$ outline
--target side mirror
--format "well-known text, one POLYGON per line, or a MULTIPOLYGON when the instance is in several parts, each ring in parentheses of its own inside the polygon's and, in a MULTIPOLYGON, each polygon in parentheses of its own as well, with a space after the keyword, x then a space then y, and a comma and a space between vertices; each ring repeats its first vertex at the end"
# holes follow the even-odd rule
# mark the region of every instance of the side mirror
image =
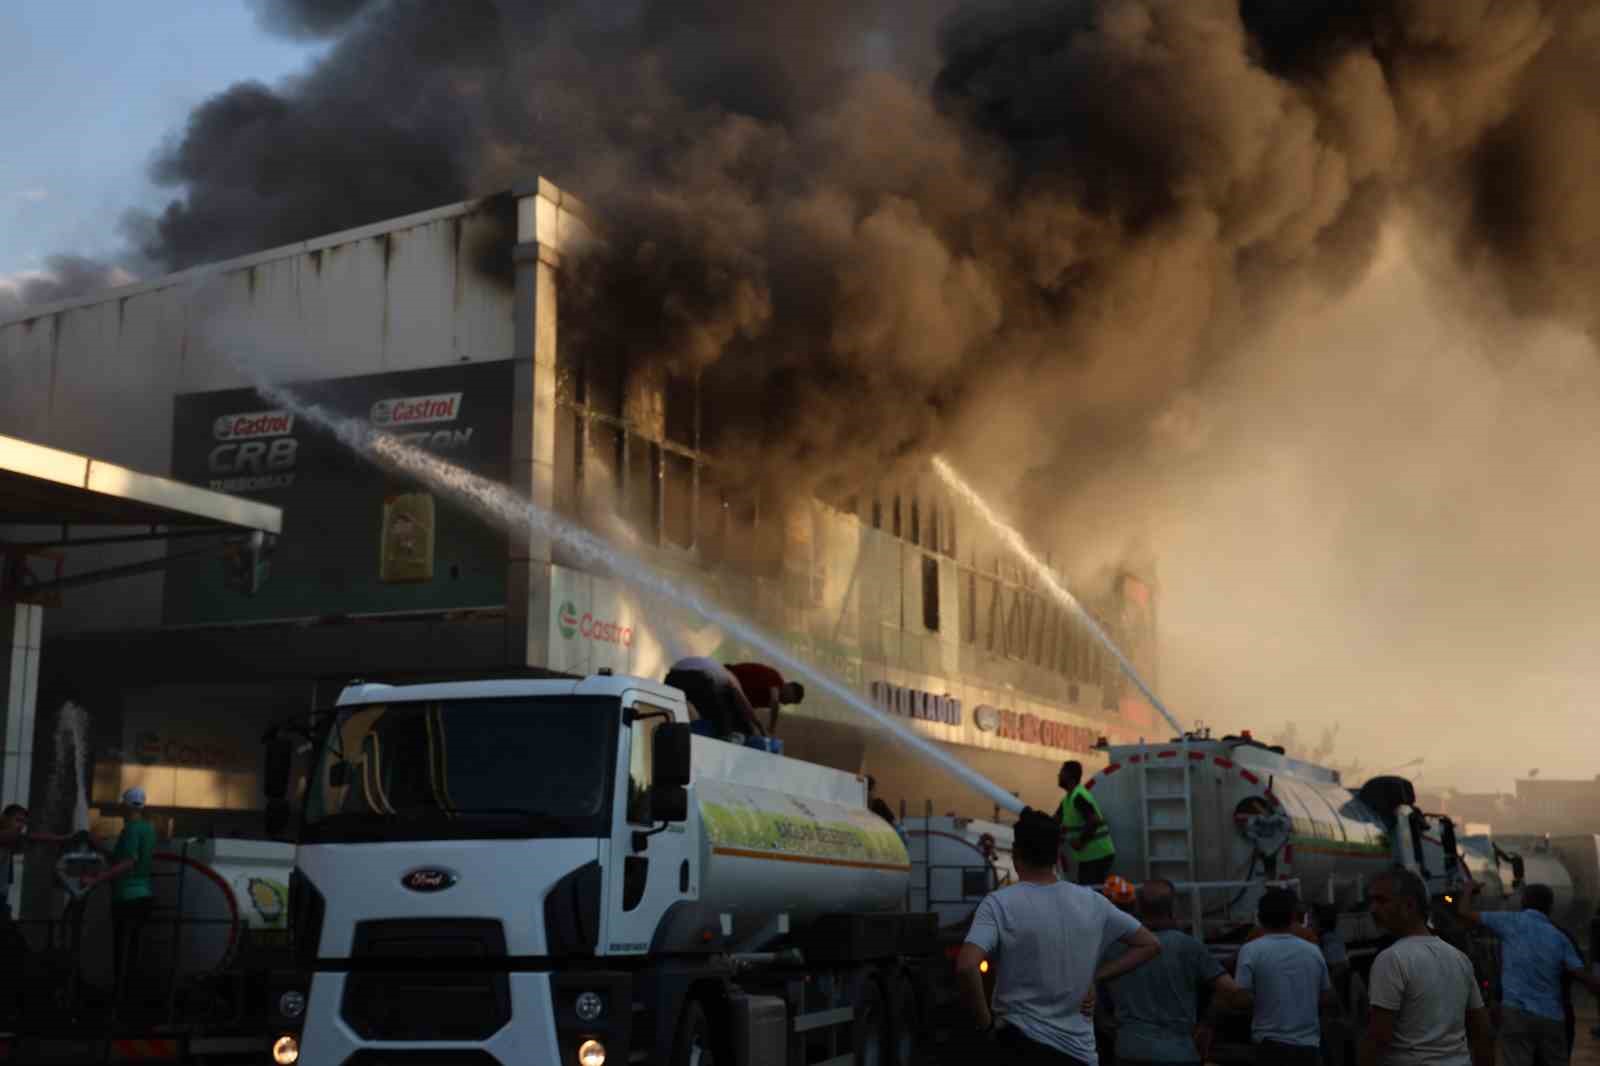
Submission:
POLYGON ((691 731, 688 724, 678 723, 667 723, 658 727, 653 734, 652 777, 657 794, 675 788, 682 789, 691 782, 691 731))
POLYGON ((664 786, 657 784, 651 793, 651 816, 654 821, 665 823, 682 823, 687 821, 687 790, 681 786, 664 786))
POLYGON ((289 825, 291 809, 289 803, 281 798, 273 798, 268 800, 265 812, 265 825, 266 835, 270 837, 277 837, 282 835, 289 825))
POLYGON ((268 741, 266 745, 263 781, 263 790, 267 798, 275 801, 282 800, 287 796, 293 760, 293 745, 290 739, 279 737, 268 741))

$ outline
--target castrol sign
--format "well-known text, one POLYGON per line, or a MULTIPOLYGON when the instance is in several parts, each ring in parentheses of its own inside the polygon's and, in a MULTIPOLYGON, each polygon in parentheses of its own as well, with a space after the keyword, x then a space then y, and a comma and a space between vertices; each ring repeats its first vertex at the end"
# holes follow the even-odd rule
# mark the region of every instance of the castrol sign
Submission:
POLYGON ((293 413, 285 410, 274 410, 229 414, 218 417, 213 421, 213 435, 217 441, 232 441, 292 435, 295 417, 293 413))
POLYGON ((396 428, 456 421, 460 414, 463 392, 453 392, 420 396, 385 398, 373 404, 369 413, 370 423, 380 428, 396 428))

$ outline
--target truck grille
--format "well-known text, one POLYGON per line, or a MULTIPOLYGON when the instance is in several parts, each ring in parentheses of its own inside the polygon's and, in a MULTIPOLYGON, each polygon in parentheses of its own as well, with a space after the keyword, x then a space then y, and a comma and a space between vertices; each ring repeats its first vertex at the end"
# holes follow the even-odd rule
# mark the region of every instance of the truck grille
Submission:
POLYGON ((351 955, 351 972, 346 980, 342 1008, 344 1020, 365 1040, 402 1041, 480 1041, 490 1038, 511 1020, 509 981, 502 962, 507 954, 503 929, 497 920, 374 920, 357 924, 351 955))

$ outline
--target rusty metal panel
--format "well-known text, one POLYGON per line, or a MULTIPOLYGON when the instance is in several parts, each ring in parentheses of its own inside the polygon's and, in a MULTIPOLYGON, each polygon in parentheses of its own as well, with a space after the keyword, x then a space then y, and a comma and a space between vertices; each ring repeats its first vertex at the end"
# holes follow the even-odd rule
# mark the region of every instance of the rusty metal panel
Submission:
POLYGON ((393 233, 388 237, 384 258, 384 371, 417 369, 455 361, 451 312, 456 281, 453 237, 456 219, 440 220, 393 233))

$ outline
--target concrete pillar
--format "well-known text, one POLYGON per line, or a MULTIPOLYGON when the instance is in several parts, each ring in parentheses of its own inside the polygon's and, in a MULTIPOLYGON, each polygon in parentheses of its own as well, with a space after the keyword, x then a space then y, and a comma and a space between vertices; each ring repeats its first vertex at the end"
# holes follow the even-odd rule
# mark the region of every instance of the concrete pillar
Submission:
MULTIPOLYGON (((5 694, 3 752, 0 758, 0 807, 15 803, 29 805, 34 742, 36 705, 42 640, 43 607, 37 605, 5 603, 0 605, 0 665, 4 682, 0 689, 5 694)), ((18 913, 23 871, 18 869, 12 884, 9 901, 13 914, 18 913)))
MULTIPOLYGON (((555 455, 558 275, 564 254, 576 253, 593 238, 583 203, 542 178, 514 191, 518 199, 518 242, 514 252, 516 276, 514 398, 510 476, 511 486, 542 508, 555 508, 555 455)), ((530 528, 510 538, 508 565, 508 662, 544 667, 548 657, 552 552, 549 538, 530 528)))

